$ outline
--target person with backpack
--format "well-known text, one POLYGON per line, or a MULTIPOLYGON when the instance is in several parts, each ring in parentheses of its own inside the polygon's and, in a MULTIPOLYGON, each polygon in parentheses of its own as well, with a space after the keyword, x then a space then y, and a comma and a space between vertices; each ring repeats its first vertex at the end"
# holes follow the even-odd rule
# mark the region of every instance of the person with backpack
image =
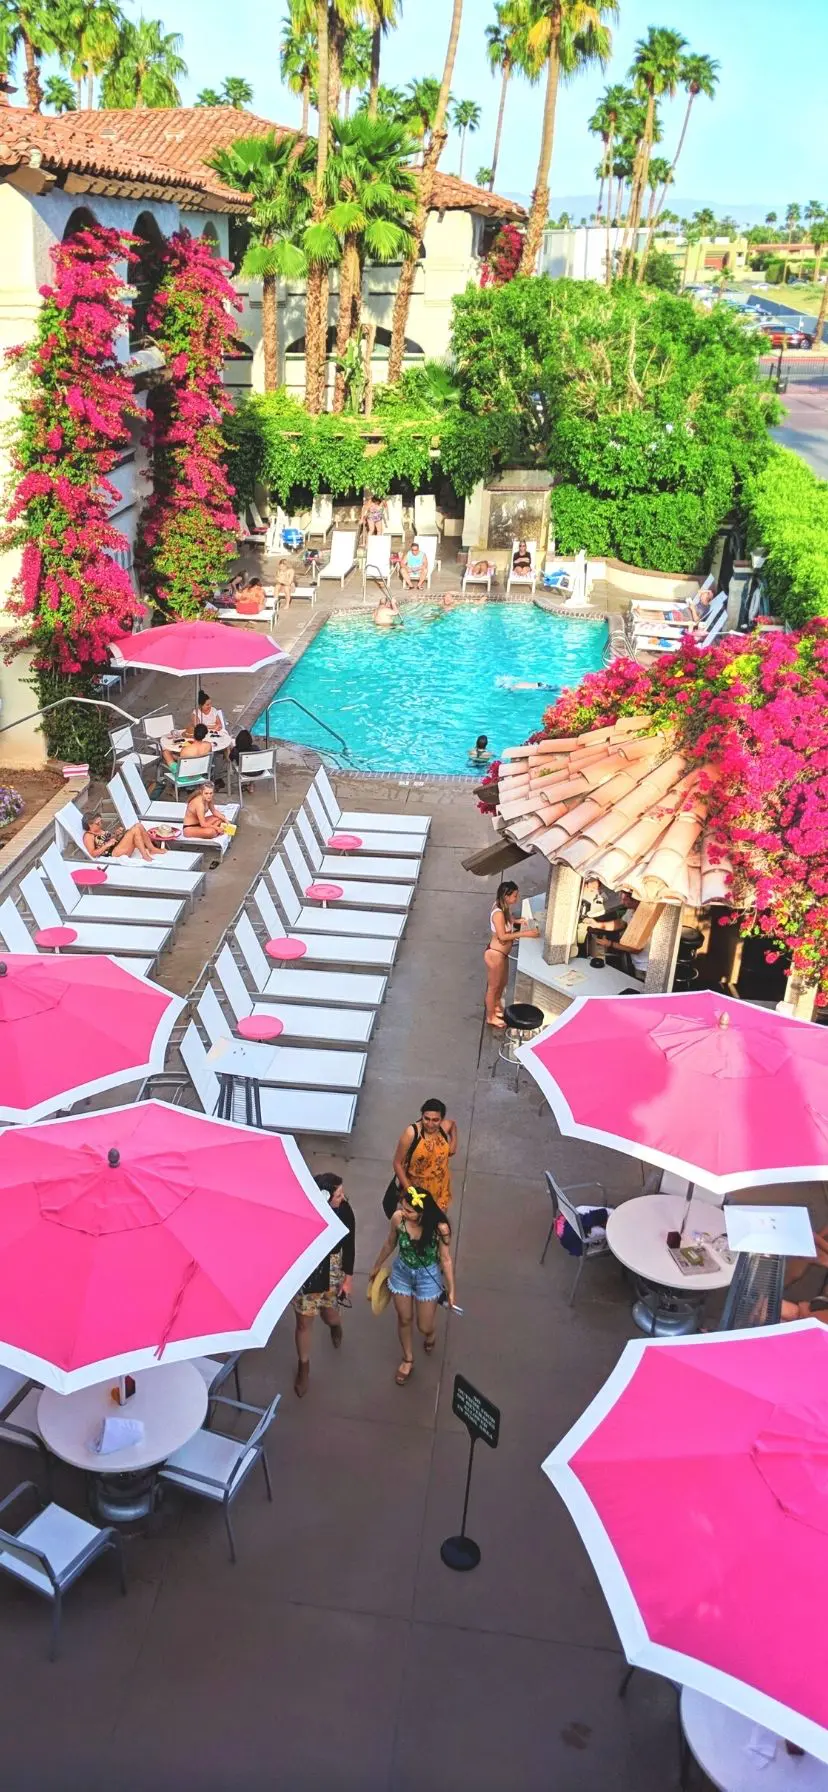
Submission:
POLYGON ((452 1197, 450 1161, 457 1151, 457 1128, 455 1120, 446 1118, 446 1104, 438 1098, 428 1098, 421 1107, 419 1121, 408 1125, 398 1141, 393 1160, 394 1176, 386 1191, 383 1206, 388 1218, 394 1213, 402 1195, 412 1186, 431 1195, 442 1212, 447 1212, 452 1197))

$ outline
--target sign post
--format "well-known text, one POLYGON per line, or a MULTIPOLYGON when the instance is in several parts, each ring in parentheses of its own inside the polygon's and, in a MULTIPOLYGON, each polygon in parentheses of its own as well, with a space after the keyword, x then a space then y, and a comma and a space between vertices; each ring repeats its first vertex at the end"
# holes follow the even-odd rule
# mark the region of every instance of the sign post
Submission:
POLYGON ((458 1374, 455 1378, 451 1410, 465 1425, 469 1434, 470 1445, 460 1534, 444 1539, 440 1552, 443 1563, 456 1571, 469 1571, 479 1564, 482 1555, 478 1544, 466 1535, 466 1523, 475 1445, 480 1438, 491 1448, 496 1448, 499 1440, 500 1410, 478 1392, 465 1378, 458 1374))

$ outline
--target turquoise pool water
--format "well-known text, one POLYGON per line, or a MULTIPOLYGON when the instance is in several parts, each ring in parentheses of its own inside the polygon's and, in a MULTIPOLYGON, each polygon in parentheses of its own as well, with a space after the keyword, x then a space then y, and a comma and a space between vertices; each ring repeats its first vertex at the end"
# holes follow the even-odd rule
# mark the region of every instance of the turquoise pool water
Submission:
MULTIPOLYGON (((517 745, 540 724, 543 712, 561 691, 601 666, 607 638, 605 625, 556 618, 532 605, 489 604, 448 609, 425 604, 405 607, 402 625, 379 630, 367 614, 334 616, 325 623, 277 693, 279 698, 292 697, 326 720, 346 741, 351 762, 361 770, 413 773, 469 774, 468 754, 479 734, 486 733, 493 758, 507 745, 517 745), (518 691, 508 688, 508 679, 541 680, 546 688, 518 691)), ((269 711, 270 734, 331 753, 338 751, 329 734, 292 705, 277 703, 269 711)))

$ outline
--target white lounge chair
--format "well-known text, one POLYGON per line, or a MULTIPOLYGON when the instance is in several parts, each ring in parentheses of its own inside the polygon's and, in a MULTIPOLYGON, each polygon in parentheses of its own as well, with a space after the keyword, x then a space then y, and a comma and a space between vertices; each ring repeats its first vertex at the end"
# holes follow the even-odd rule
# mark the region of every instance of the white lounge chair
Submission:
POLYGON ((279 912, 267 883, 262 877, 254 887, 251 898, 266 932, 268 940, 282 938, 299 939, 304 945, 303 963, 332 965, 342 967, 379 968, 390 972, 396 955, 397 943, 390 940, 351 936, 316 934, 309 930, 291 931, 288 923, 279 912))
MULTIPOLYGON (((350 880, 339 875, 332 880, 342 892, 338 907, 356 905, 368 908, 408 911, 413 897, 413 887, 409 885, 350 880)), ((310 901, 315 900, 309 893, 322 862, 322 852, 314 841, 316 865, 313 869, 304 855, 295 829, 289 828, 282 844, 301 896, 310 901)))
MULTIPOLYGON (((182 821, 187 807, 185 802, 155 801, 151 800, 135 766, 126 761, 116 778, 122 778, 137 813, 132 819, 142 819, 145 824, 149 821, 182 821)), ((228 821, 235 822, 239 813, 239 804, 221 801, 220 808, 228 821)), ((202 852, 207 846, 225 851, 230 842, 230 837, 224 835, 208 843, 197 843, 202 852)), ((114 779, 108 787, 115 801, 113 790, 114 779)))
MULTIPOLYGON (((74 802, 68 802, 56 817, 56 841, 62 848, 68 840, 75 847, 84 861, 102 867, 107 873, 107 889, 144 891, 159 895, 179 896, 192 899, 203 890, 204 874, 199 869, 201 853, 188 854, 181 852, 147 862, 136 852, 129 857, 114 857, 104 854, 94 858, 84 844, 84 819, 74 802)), ((70 866, 70 873, 78 866, 70 866)))
POLYGON ((368 580, 377 581, 383 588, 390 584, 391 574, 391 559, 392 539, 390 534, 368 535, 366 542, 363 570, 363 594, 365 596, 368 580))
POLYGON ((333 509, 332 498, 326 494, 318 494, 313 500, 310 521, 305 538, 308 542, 315 537, 325 541, 333 526, 333 509))
POLYGON ((247 784, 249 788, 270 783, 272 787, 274 803, 278 798, 276 752, 276 747, 239 752, 235 765, 238 785, 239 807, 243 806, 243 784, 247 784))
MULTIPOLYGON (((250 1077, 264 1085, 293 1088, 331 1089, 355 1092, 361 1089, 368 1057, 364 1051, 324 1049, 286 1045, 280 1038, 271 1043, 243 1042, 245 1057, 250 1063, 250 1077)), ((233 1044, 231 1025, 223 1011, 215 989, 208 982, 197 1005, 197 1012, 213 1048, 223 1041, 233 1044)), ((218 1074, 221 1070, 221 1057, 210 1058, 218 1074)))
POLYGON ((441 532, 435 496, 431 494, 417 494, 414 499, 414 536, 419 539, 421 534, 439 536, 441 532))
POLYGON ((74 927, 76 920, 92 921, 137 922, 162 925, 174 931, 186 906, 181 898, 160 898, 154 895, 136 895, 116 892, 110 895, 105 887, 84 893, 72 878, 70 871, 54 841, 44 852, 40 861, 41 869, 51 885, 68 923, 74 927))
POLYGON ((506 587, 507 594, 514 588, 529 589, 534 593, 537 580, 537 567, 538 549, 537 542, 533 540, 526 540, 526 546, 530 556, 531 566, 529 573, 518 573, 513 570, 514 557, 519 545, 519 538, 513 538, 506 587))
POLYGON ((402 495, 398 493, 389 495, 386 501, 387 510, 386 534, 392 538, 399 537, 404 540, 405 530, 402 495))
MULTIPOLYGON (((296 814, 296 826, 311 860, 314 873, 332 881, 340 881, 343 873, 352 879, 393 880, 395 885, 404 882, 415 884, 419 873, 420 861, 407 858, 397 858, 370 856, 361 852, 323 852, 309 812, 303 807, 296 814)), ((330 829, 322 810, 321 836, 327 841, 330 836, 330 829)))
MULTIPOLYGON (((43 949, 39 948, 15 904, 11 898, 6 898, 0 905, 0 939, 8 952, 30 955, 39 955, 43 949)), ((154 963, 153 959, 130 956, 125 958, 112 953, 113 961, 139 976, 149 975, 154 963)))
MULTIPOLYGON (((425 835, 406 831, 395 831, 391 828, 383 831, 367 830, 361 821, 359 831, 352 834, 352 838, 360 840, 360 846, 352 850, 358 853, 367 852, 381 855, 394 853, 420 859, 425 847, 425 835)), ((332 837, 344 835, 344 829, 338 824, 333 826, 322 803, 317 785, 312 784, 306 794, 306 802, 324 844, 329 845, 332 837)))
MULTIPOLYGON (((97 952, 141 955, 153 962, 169 942, 171 935, 170 927, 154 924, 88 922, 72 919, 71 928, 76 934, 76 940, 64 949, 72 953, 97 952)), ((39 930, 67 925, 53 902, 42 873, 33 867, 20 882, 20 890, 39 930)))
POLYGON ((434 569, 443 567, 438 552, 440 543, 436 536, 419 535, 411 538, 418 542, 420 549, 425 556, 427 567, 426 589, 430 590, 434 569))
POLYGON ((473 562, 470 550, 468 565, 462 579, 462 590, 464 594, 469 586, 486 586, 487 595, 491 596, 491 587, 494 574, 489 563, 489 570, 485 573, 480 572, 476 573, 471 570, 473 562))
MULTIPOLYGON (((275 967, 267 957, 255 933, 249 916, 242 914, 237 921, 233 938, 256 991, 268 1001, 288 1001, 311 1004, 324 1004, 346 1008, 377 1009, 383 1001, 388 978, 377 974, 325 972, 309 968, 275 967)), ((2 905, 0 905, 0 926, 2 926, 2 905)))
POLYGON ((329 934, 341 937, 354 935, 376 939, 400 940, 405 924, 405 916, 384 911, 351 909, 343 909, 338 901, 333 901, 329 907, 302 904, 297 896, 286 865, 278 852, 266 868, 266 874, 273 887, 290 929, 304 936, 308 932, 329 934))
POLYGON ((156 763, 159 757, 159 750, 142 751, 136 746, 132 725, 126 723, 120 727, 107 730, 112 754, 113 769, 117 769, 119 763, 127 756, 136 758, 140 765, 147 766, 156 763))
POLYGON ((376 1016, 374 1010, 316 1006, 309 1003, 259 1001, 251 994, 226 940, 215 961, 215 972, 237 1023, 250 1016, 277 1018, 283 1025, 282 1038, 307 1043, 338 1045, 368 1045, 376 1016))
POLYGON ((396 834, 418 836, 424 843, 431 826, 431 816, 423 812, 396 811, 387 813, 358 810, 342 811, 325 767, 320 765, 313 782, 332 829, 344 832, 351 830, 361 834, 364 828, 386 830, 396 834))
POLYGON ((267 521, 262 517, 256 505, 255 500, 251 498, 248 504, 248 509, 252 523, 254 535, 265 535, 269 526, 267 521))
POLYGON ((334 529, 331 540, 330 556, 327 564, 320 568, 317 575, 318 584, 324 581, 338 581, 343 589, 345 580, 354 569, 356 562, 355 551, 357 536, 356 531, 346 531, 334 529))
MULTIPOLYGON (((262 1123, 266 1130, 290 1133, 347 1136, 353 1128, 357 1098, 355 1094, 304 1089, 286 1091, 263 1087, 260 1091, 262 1123)), ((180 1045, 181 1057, 204 1112, 209 1115, 215 1114, 220 1094, 218 1075, 209 1060, 195 1023, 190 1021, 180 1045)), ((234 1089, 234 1118, 242 1124, 245 1119, 244 1091, 237 1082, 234 1089)))

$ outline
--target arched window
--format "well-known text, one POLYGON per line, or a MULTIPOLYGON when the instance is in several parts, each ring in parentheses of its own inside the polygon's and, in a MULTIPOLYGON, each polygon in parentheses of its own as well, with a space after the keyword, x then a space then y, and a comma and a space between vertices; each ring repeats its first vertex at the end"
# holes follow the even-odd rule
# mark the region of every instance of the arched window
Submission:
MULTIPOLYGON (((380 361, 388 357, 391 341, 391 332, 386 328, 378 326, 375 337, 373 358, 380 361)), ((403 351, 405 358, 418 358, 425 359, 425 353, 421 345, 406 337, 403 351)), ((285 351, 286 356, 303 356, 305 352, 305 337, 303 336, 290 343, 285 351)), ((332 325, 328 329, 326 343, 326 353, 328 357, 334 355, 336 343, 336 327, 332 325)))
POLYGON ((147 324, 147 315, 162 274, 164 237, 151 213, 141 213, 133 226, 133 234, 137 240, 136 244, 137 260, 132 264, 131 278, 135 293, 133 300, 133 317, 130 327, 130 353, 146 346, 151 339, 147 324))
POLYGON ((66 242, 81 232, 97 226, 97 221, 93 213, 87 207, 77 207, 71 214, 64 229, 62 241, 66 242))
POLYGON ((202 240, 209 244, 215 253, 219 253, 220 247, 218 234, 214 224, 208 220, 202 233, 202 240))

